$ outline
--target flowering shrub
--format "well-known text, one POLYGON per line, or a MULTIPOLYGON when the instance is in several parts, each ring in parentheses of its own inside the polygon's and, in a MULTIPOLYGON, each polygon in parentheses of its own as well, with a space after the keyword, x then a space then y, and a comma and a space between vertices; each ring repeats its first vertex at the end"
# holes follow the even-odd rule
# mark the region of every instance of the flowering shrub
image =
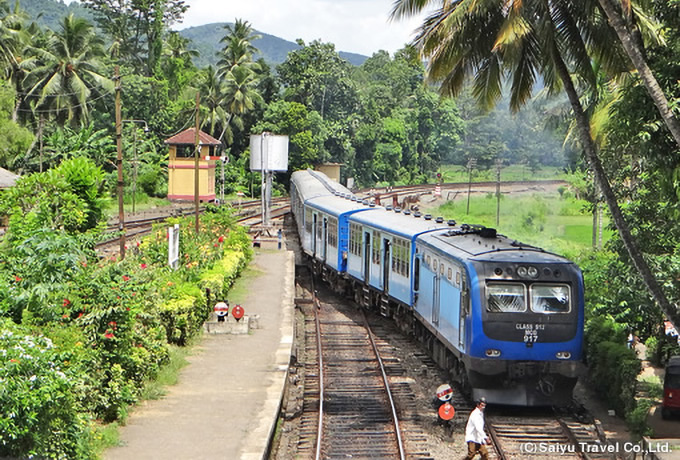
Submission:
POLYGON ((90 456, 83 446, 82 439, 87 437, 89 425, 87 417, 78 411, 78 406, 73 394, 74 382, 62 368, 60 353, 47 337, 33 335, 8 321, 0 323, 0 456, 52 458, 86 458, 90 456))
POLYGON ((0 263, 0 456, 55 458, 91 458, 91 418, 108 422, 124 417, 128 406, 135 402, 145 381, 153 378, 167 358, 169 343, 182 345, 201 328, 210 311, 205 298, 205 288, 210 287, 224 295, 252 255, 249 238, 243 228, 234 226, 230 212, 220 208, 203 215, 200 235, 195 234, 193 218, 175 219, 180 225, 181 263, 177 271, 168 267, 166 229, 158 226, 156 232, 129 251, 126 260, 99 260, 92 250, 91 236, 66 234, 54 229, 40 230, 23 240, 7 238, 13 245, 1 249, 4 261, 0 263))

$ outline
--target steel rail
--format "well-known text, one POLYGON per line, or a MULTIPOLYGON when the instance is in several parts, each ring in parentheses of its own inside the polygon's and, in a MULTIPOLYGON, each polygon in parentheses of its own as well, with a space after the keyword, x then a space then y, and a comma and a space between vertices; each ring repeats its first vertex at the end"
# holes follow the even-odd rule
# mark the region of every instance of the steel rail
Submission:
POLYGON ((394 422, 398 448, 399 450, 400 460, 405 460, 406 456, 402 438, 400 425, 393 396, 391 391, 384 364, 379 351, 375 342, 373 333, 368 323, 365 312, 362 311, 364 323, 372 347, 379 364, 385 390, 389 400, 392 416, 394 422))
POLYGON ((323 369, 324 365, 323 359, 321 333, 321 328, 319 316, 320 304, 316 294, 313 269, 311 275, 311 288, 312 302, 314 307, 315 317, 316 336, 318 360, 319 384, 319 412, 318 419, 317 436, 315 454, 315 459, 320 460, 321 456, 322 437, 323 433, 324 396, 324 373, 323 369))

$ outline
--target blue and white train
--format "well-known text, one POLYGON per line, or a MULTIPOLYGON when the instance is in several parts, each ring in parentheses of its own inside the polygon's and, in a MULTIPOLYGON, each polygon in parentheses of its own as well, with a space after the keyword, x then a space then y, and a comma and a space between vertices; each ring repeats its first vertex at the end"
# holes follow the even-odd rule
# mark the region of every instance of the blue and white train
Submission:
POLYGON ((303 251, 311 259, 314 269, 340 291, 353 294, 357 303, 394 319, 401 328, 413 334, 426 344, 434 359, 468 390, 473 398, 485 397, 491 403, 527 406, 564 405, 570 403, 573 388, 582 369, 584 309, 584 286, 581 272, 574 263, 562 257, 497 234, 495 229, 457 223, 406 210, 379 206, 356 197, 350 191, 319 172, 308 170, 292 174, 290 197, 303 251))

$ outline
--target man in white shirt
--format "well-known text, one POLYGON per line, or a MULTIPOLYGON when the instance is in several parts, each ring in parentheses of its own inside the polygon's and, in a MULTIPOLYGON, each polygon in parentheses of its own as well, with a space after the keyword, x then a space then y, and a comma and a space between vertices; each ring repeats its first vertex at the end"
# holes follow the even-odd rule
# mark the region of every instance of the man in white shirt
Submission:
POLYGON ((468 448, 468 453, 464 460, 471 460, 475 457, 477 453, 480 453, 482 460, 488 460, 488 451, 485 445, 489 442, 485 432, 485 425, 483 412, 486 406, 486 400, 482 397, 477 403, 476 407, 470 414, 466 427, 465 438, 468 448))

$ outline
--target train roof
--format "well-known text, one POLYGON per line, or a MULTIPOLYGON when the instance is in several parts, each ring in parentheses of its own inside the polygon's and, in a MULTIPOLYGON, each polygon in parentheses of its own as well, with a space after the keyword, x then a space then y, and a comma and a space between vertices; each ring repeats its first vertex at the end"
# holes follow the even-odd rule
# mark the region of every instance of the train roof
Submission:
POLYGON ((530 256, 533 262, 558 263, 573 263, 567 259, 534 246, 529 245, 496 233, 495 229, 478 226, 469 226, 464 224, 449 230, 421 236, 422 241, 446 253, 453 253, 458 252, 461 256, 472 260, 485 261, 521 261, 530 256))
POLYGON ((367 225, 385 232, 401 236, 410 239, 417 235, 437 229, 444 229, 448 228, 447 223, 435 221, 430 218, 427 220, 422 216, 414 214, 407 215, 402 212, 396 212, 389 208, 376 208, 375 210, 355 215, 351 217, 351 221, 367 225))
POLYGON ((312 198, 325 195, 332 196, 336 193, 339 193, 351 195, 351 191, 337 182, 332 180, 322 173, 317 171, 307 170, 301 170, 293 173, 291 179, 303 200, 305 201, 312 198))
POLYGON ((306 201, 305 205, 326 212, 332 215, 338 216, 342 214, 366 210, 376 209, 374 204, 372 208, 368 201, 362 201, 354 197, 354 199, 344 199, 334 195, 332 195, 315 197, 306 201))

